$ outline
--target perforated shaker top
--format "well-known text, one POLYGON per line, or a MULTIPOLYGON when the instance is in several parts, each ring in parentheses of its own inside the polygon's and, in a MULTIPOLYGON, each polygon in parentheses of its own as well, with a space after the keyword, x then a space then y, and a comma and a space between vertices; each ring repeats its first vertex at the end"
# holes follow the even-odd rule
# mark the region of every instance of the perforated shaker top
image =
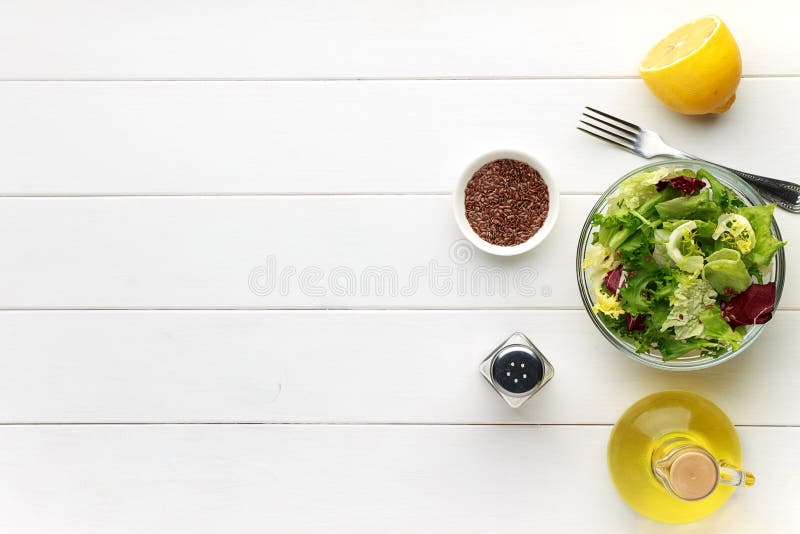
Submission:
POLYGON ((544 366, 537 354, 528 347, 520 345, 512 345, 502 349, 493 360, 491 370, 492 377, 497 385, 510 393, 517 394, 525 393, 535 388, 543 378, 544 366))

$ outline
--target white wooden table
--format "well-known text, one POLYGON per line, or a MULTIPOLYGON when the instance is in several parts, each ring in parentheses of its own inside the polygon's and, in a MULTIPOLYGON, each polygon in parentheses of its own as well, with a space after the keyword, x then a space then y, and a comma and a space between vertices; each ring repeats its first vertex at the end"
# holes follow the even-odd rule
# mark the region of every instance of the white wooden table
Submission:
POLYGON ((800 413, 800 290, 794 270, 800 260, 800 218, 777 213, 788 247, 789 277, 777 316, 750 351, 727 364, 692 374, 659 372, 624 358, 595 331, 580 304, 573 273, 578 230, 599 191, 643 161, 579 134, 574 127, 583 104, 599 106, 656 129, 679 146, 735 167, 800 180, 800 50, 796 2, 621 2, 445 1, 254 2, 6 0, 0 8, 0 533, 522 532, 798 532, 800 413), (640 519, 619 500, 606 473, 605 448, 611 425, 627 406, 645 394, 668 388, 688 388, 717 402, 740 428, 747 467, 758 475, 756 488, 739 491, 723 511, 700 524, 669 528, 640 519), (449 191, 464 166, 477 155, 497 148, 525 149, 547 162, 563 193, 561 218, 545 245, 525 257, 504 261, 464 249, 450 211, 449 191), (635 76, 639 59, 660 36, 687 19, 715 11, 729 24, 742 49, 745 76, 731 112, 714 118, 685 118, 666 110, 635 76), (508 409, 477 373, 478 362, 515 329, 526 333, 552 359, 557 377, 532 401, 519 411, 508 409), (430 283, 433 267, 445 269, 444 286, 430 283), (476 285, 459 286, 461 272, 476 285))

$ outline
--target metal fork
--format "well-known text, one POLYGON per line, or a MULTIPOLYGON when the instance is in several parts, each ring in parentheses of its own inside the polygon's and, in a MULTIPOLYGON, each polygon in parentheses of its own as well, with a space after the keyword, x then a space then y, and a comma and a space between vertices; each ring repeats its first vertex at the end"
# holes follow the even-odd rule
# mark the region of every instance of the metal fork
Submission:
MULTIPOLYGON (((580 123, 591 128, 591 130, 578 126, 581 131, 648 159, 658 156, 668 156, 714 163, 682 151, 667 145, 655 131, 645 129, 627 121, 587 106, 582 115, 593 122, 580 119, 580 123)), ((765 199, 792 213, 800 213, 800 186, 794 183, 751 174, 716 164, 732 172, 757 189, 765 199)))

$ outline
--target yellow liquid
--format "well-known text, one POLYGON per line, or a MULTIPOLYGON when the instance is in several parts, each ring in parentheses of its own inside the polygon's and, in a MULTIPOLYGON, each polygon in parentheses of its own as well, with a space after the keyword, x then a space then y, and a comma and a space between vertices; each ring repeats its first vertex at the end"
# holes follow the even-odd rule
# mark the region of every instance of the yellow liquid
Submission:
POLYGON ((720 508, 732 494, 734 487, 719 484, 708 497, 695 501, 685 501, 668 492, 654 474, 652 468, 652 453, 665 441, 678 437, 684 437, 708 451, 719 461, 741 467, 741 446, 735 429, 726 415, 712 402, 698 395, 682 391, 665 391, 650 395, 638 401, 625 412, 613 428, 608 447, 608 461, 610 473, 617 490, 630 507, 643 516, 664 523, 685 523, 702 519, 720 508))

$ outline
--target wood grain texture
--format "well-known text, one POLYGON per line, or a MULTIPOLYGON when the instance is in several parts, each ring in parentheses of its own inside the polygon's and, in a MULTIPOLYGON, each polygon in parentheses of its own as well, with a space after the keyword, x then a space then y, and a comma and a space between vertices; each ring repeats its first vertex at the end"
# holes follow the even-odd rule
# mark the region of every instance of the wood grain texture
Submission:
MULTIPOLYGON (((0 199, 0 227, 14 230, 0 233, 0 250, 5 251, 0 288, 0 308, 433 308, 472 307, 581 308, 574 269, 578 232, 597 197, 589 195, 563 195, 560 217, 548 239, 532 253, 512 258, 497 258, 472 250, 456 228, 449 196, 317 196, 235 197, 4 198, 0 199)), ((800 288, 791 277, 786 284, 780 305, 784 308, 800 307, 800 288)), ((800 243, 800 228, 788 213, 777 213, 786 240, 800 243)), ((787 264, 800 263, 800 247, 787 247, 787 264)))
POLYGON ((756 487, 739 490, 719 513, 704 521, 684 527, 657 525, 635 515, 618 497, 607 474, 605 451, 610 427, 509 427, 323 426, 300 425, 124 426, 2 427, 0 433, 0 529, 17 534, 50 532, 115 533, 161 532, 203 534, 225 531, 238 533, 335 531, 356 533, 430 531, 485 532, 546 529, 557 524, 560 533, 596 532, 599 526, 610 532, 679 533, 761 533, 790 534, 800 528, 789 474, 800 468, 794 448, 800 433, 798 428, 740 428, 745 460, 758 477, 756 487))
POLYGON ((597 333, 584 311, 544 311, 422 311, 30 312, 0 312, 0 423, 257 422, 472 424, 476 423, 611 424, 637 398, 662 389, 686 389, 706 396, 721 405, 737 425, 800 425, 799 349, 785 344, 795 334, 800 312, 779 312, 756 343, 738 358, 711 369, 690 373, 658 372, 626 358, 597 333), (477 372, 479 362, 513 331, 525 332, 555 365, 555 378, 521 410, 509 409, 477 372))
POLYGON ((709 0, 674 0, 667 4, 621 0, 612 6, 587 0, 544 4, 520 0, 500 0, 489 5, 481 2, 449 2, 445 0, 316 2, 312 0, 257 2, 246 0, 198 4, 189 0, 164 2, 133 0, 99 4, 90 0, 63 3, 52 0, 32 0, 24 2, 4 2, 0 8, 0 30, 6 49, 0 56, 0 76, 7 78, 317 78, 537 76, 631 76, 648 49, 674 28, 697 17, 715 12, 725 20, 741 46, 745 74, 800 74, 800 61, 795 34, 798 5, 790 0, 765 2, 758 10, 745 0, 720 3, 709 0))
POLYGON ((584 135, 575 128, 584 105, 598 107, 655 130, 679 148, 743 170, 796 181, 800 179, 800 123, 788 110, 800 108, 800 78, 743 79, 736 105, 725 116, 697 118, 676 115, 657 102, 640 80, 388 81, 358 82, 236 82, 0 83, 0 142, 4 151, 0 163, 0 195, 308 193, 449 193, 466 165, 481 154, 501 148, 514 148, 534 154, 548 166, 562 192, 602 192, 612 181, 647 161, 584 135))

